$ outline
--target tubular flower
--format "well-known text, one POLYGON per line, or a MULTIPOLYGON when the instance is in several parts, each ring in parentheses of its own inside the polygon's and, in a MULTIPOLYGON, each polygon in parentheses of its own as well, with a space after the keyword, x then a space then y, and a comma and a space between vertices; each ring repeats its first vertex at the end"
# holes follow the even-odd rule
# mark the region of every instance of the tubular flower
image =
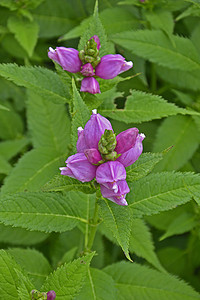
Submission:
POLYGON ((115 55, 111 54, 106 55, 100 58, 99 54, 99 50, 101 46, 100 41, 96 34, 89 39, 85 45, 84 50, 79 51, 72 48, 58 47, 54 50, 53 48, 49 47, 48 57, 53 60, 57 63, 65 70, 72 73, 80 73, 84 78, 81 83, 81 92, 87 92, 92 94, 101 93, 100 91, 99 84, 95 77, 99 77, 105 79, 111 79, 115 77, 121 73, 126 71, 133 67, 132 61, 126 62, 124 57, 118 54, 115 55))
POLYGON ((126 180, 126 172, 125 168, 135 162, 141 154, 143 149, 142 142, 144 138, 144 134, 139 134, 138 128, 132 128, 120 133, 119 135, 115 136, 110 121, 93 110, 90 119, 86 124, 84 130, 81 126, 78 129, 77 153, 69 157, 66 161, 66 167, 60 168, 61 172, 61 175, 65 175, 76 179, 83 182, 88 182, 95 178, 100 185, 101 192, 103 196, 119 205, 128 205, 125 198, 127 193, 130 191, 126 180))

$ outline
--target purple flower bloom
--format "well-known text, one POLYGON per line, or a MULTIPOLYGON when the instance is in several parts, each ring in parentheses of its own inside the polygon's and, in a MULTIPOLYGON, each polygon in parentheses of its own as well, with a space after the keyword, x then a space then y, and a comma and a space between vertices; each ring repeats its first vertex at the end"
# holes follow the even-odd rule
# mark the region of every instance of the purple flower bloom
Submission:
POLYGON ((81 74, 84 76, 88 76, 88 77, 96 75, 95 74, 93 68, 93 67, 90 63, 86 63, 88 64, 83 65, 81 70, 81 74))
POLYGON ((145 137, 144 134, 139 134, 138 129, 136 128, 131 128, 115 136, 113 132, 112 126, 108 119, 98 114, 96 110, 93 110, 90 119, 86 124, 84 129, 81 127, 78 128, 78 140, 76 145, 78 153, 69 157, 66 161, 67 166, 60 168, 61 172, 61 175, 65 175, 76 179, 83 182, 88 182, 96 177, 96 180, 100 185, 102 196, 120 205, 128 205, 125 199, 126 194, 129 192, 129 188, 126 182, 126 170, 124 168, 134 163, 140 156, 143 150, 142 142, 145 137))
POLYGON ((55 291, 52 290, 48 292, 47 295, 47 300, 54 300, 56 298, 56 294, 55 291))
POLYGON ((81 71, 81 67, 82 63, 79 57, 79 53, 78 50, 72 48, 58 47, 55 50, 50 47, 49 50, 48 54, 49 58, 55 61, 56 62, 65 70, 72 73, 76 73, 81 71))
POLYGON ((116 161, 108 161, 98 167, 96 173, 96 178, 97 182, 109 189, 110 189, 116 193, 118 192, 118 187, 117 182, 126 179, 126 171, 124 167, 120 162, 116 161))
POLYGON ((115 77, 121 73, 126 71, 133 67, 132 61, 126 62, 124 57, 118 54, 115 55, 111 54, 106 55, 101 58, 99 57, 100 41, 97 35, 93 35, 86 44, 84 49, 79 52, 75 49, 72 48, 58 47, 54 50, 50 46, 48 54, 49 58, 60 64, 63 69, 72 73, 80 72, 85 78, 82 80, 81 87, 80 91, 89 93, 94 94, 100 93, 99 82, 92 76, 97 76, 104 79, 111 79, 115 77))
POLYGON ((100 43, 100 41, 97 35, 92 36, 89 40, 94 39, 94 40, 97 44, 97 49, 99 50, 101 46, 100 43))
POLYGON ((96 75, 97 76, 104 79, 111 79, 115 77, 121 73, 128 70, 133 67, 133 63, 131 62, 126 62, 124 57, 118 54, 114 55, 112 54, 108 54, 110 55, 106 55, 101 58, 101 62, 97 65, 95 73, 96 75))
POLYGON ((105 129, 112 130, 112 126, 109 120, 99 114, 98 114, 96 110, 93 110, 90 119, 86 124, 84 130, 85 140, 88 147, 86 148, 94 148, 98 149, 98 143, 101 137, 104 133, 105 129))
POLYGON ((119 205, 124 205, 122 206, 128 205, 128 204, 125 198, 126 194, 130 192, 130 190, 126 181, 127 180, 121 180, 123 181, 119 181, 115 184, 117 184, 117 189, 118 189, 117 193, 111 189, 108 188, 103 185, 100 184, 101 192, 103 197, 108 199, 114 202, 119 205))
POLYGON ((87 77, 83 79, 81 83, 81 87, 80 91, 83 92, 87 92, 93 94, 101 93, 100 90, 98 81, 93 77, 87 77))
POLYGON ((77 179, 82 182, 88 182, 92 180, 95 177, 96 173, 96 169, 97 167, 91 164, 86 157, 84 153, 77 153, 77 154, 70 156, 66 161, 67 166, 66 167, 62 167, 60 168, 61 172, 61 175, 66 175, 73 178, 77 179))
POLYGON ((120 157, 116 159, 120 162, 125 166, 123 167, 127 167, 134 163, 139 157, 141 154, 143 150, 143 147, 142 142, 145 137, 145 135, 143 134, 138 134, 138 135, 134 144, 130 149, 124 152, 120 152, 122 153, 120 157))

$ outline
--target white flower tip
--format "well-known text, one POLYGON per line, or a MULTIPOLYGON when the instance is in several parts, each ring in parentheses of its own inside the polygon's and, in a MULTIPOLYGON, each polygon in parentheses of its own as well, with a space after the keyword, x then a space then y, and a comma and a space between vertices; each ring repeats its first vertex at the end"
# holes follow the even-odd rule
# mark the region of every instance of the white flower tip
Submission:
POLYGON ((113 184, 112 190, 113 188, 114 193, 117 193, 118 191, 118 187, 115 181, 113 184))
POLYGON ((49 51, 53 53, 56 51, 51 47, 49 47, 49 51))
POLYGON ((146 134, 141 133, 140 136, 143 140, 146 136, 144 135, 146 134))
POLYGON ((93 109, 92 112, 92 114, 97 114, 97 109, 93 109))
POLYGON ((59 170, 61 171, 66 169, 66 167, 60 167, 59 170))
POLYGON ((127 206, 128 204, 125 198, 123 197, 121 200, 122 205, 123 205, 127 206))
POLYGON ((126 61, 126 66, 129 66, 131 69, 133 66, 133 62, 131 61, 127 62, 126 61))
POLYGON ((81 133, 84 129, 82 127, 78 127, 77 129, 78 133, 81 133))

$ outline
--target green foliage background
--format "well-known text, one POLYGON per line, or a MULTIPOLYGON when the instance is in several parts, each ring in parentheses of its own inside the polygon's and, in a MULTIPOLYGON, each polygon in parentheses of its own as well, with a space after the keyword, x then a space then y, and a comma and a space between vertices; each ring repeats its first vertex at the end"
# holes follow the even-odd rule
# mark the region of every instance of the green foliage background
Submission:
POLYGON ((99 0, 99 5, 93 0, 0 0, 0 218, 0 300, 27 300, 32 289, 43 291, 55 290, 57 300, 74 299, 164 300, 172 299, 181 300, 200 299, 200 225, 199 221, 200 213, 200 96, 200 0, 147 0, 143 3, 138 0, 99 0), (127 195, 128 207, 121 207, 97 195, 98 201, 95 205, 95 182, 82 184, 78 180, 59 175, 59 167, 64 166, 66 158, 74 153, 77 139, 77 127, 84 126, 95 107, 101 115, 109 118, 116 133, 135 126, 145 133, 144 152, 136 163, 127 168, 127 179, 131 192, 127 195), (79 76, 65 72, 48 58, 47 53, 49 47, 63 46, 81 49, 87 40, 96 33, 102 42, 100 54, 118 53, 134 63, 134 68, 111 80, 99 79, 101 94, 92 95, 79 92, 80 86, 79 76), (96 225, 97 231, 93 244, 92 236, 96 225), (93 213, 99 208, 98 219, 93 213))

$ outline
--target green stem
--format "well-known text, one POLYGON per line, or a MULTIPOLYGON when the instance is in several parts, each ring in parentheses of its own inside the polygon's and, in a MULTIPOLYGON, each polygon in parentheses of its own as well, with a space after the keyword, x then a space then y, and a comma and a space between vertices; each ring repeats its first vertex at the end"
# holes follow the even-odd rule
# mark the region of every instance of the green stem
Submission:
POLYGON ((87 250, 91 250, 91 249, 93 245, 94 240, 96 233, 98 222, 98 209, 99 207, 97 201, 98 198, 96 197, 95 207, 94 212, 93 218, 93 222, 91 227, 89 239, 88 238, 87 250))

